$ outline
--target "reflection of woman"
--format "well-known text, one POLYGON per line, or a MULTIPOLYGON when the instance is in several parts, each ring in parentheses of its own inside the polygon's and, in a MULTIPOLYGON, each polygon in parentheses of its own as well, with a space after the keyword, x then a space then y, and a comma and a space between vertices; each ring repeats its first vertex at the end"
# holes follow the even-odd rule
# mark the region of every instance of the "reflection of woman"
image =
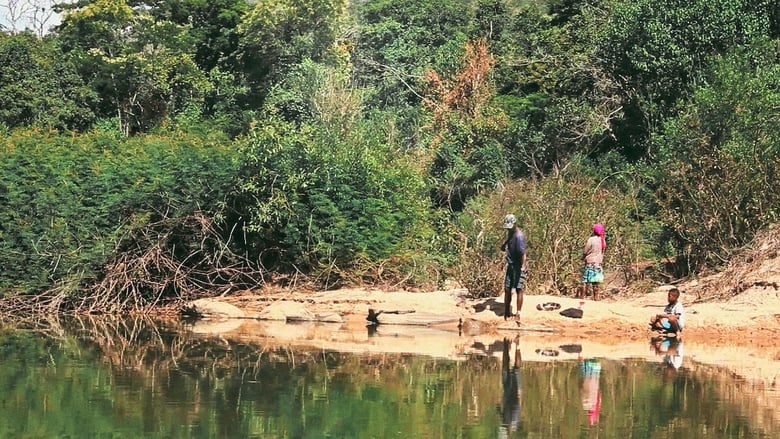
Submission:
POLYGON ((520 423, 521 416, 522 390, 522 385, 520 373, 521 353, 519 347, 519 337, 516 337, 513 344, 507 337, 503 341, 502 366, 502 402, 501 406, 502 420, 500 431, 502 438, 518 430, 520 423), (514 345, 514 352, 511 352, 512 345, 514 345))
POLYGON ((580 367, 581 375, 583 379, 582 384, 582 405, 588 416, 589 424, 592 426, 597 423, 599 416, 601 402, 600 381, 600 377, 601 365, 596 359, 586 359, 580 363, 580 367))

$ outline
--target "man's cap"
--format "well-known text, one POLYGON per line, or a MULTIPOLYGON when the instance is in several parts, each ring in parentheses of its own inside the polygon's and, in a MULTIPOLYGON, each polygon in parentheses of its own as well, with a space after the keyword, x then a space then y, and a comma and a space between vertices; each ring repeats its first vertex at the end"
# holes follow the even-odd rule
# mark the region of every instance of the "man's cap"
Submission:
POLYGON ((514 215, 510 213, 505 216, 503 222, 503 228, 508 229, 509 229, 513 228, 517 221, 515 216, 514 215))

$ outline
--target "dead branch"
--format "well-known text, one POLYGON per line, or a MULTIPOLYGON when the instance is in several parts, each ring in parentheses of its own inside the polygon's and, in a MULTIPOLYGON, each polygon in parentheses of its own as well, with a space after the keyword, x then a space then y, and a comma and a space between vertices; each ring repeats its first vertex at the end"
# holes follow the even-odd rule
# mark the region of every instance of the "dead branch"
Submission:
POLYGON ((117 243, 113 257, 94 280, 86 285, 74 286, 64 282, 39 294, 7 297, 0 299, 0 314, 25 315, 67 313, 84 314, 145 314, 154 308, 166 304, 178 304, 219 293, 254 288, 265 283, 265 274, 262 268, 229 250, 226 240, 210 218, 202 213, 198 212, 182 218, 166 218, 127 232, 117 243))

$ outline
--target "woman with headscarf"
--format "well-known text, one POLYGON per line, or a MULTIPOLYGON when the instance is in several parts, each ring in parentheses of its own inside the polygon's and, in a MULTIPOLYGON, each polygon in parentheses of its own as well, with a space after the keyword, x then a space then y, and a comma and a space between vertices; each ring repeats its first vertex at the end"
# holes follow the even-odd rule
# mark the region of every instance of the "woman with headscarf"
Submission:
POLYGON ((603 280, 603 273, 602 266, 603 256, 606 249, 605 232, 604 226, 599 223, 593 224, 593 233, 587 240, 583 253, 583 259, 585 263, 583 270, 581 282, 581 286, 578 297, 583 299, 587 294, 588 289, 590 289, 594 300, 598 300, 599 285, 603 280))

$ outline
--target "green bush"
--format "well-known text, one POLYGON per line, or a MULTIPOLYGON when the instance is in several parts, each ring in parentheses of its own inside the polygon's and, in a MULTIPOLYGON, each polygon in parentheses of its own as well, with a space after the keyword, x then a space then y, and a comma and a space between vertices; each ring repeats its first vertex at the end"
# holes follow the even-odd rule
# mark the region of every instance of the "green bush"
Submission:
POLYGON ((749 46, 736 48, 728 55, 715 59, 706 84, 696 89, 692 103, 681 105, 679 116, 667 120, 662 131, 653 136, 653 145, 658 151, 658 159, 651 176, 657 187, 656 195, 659 208, 659 217, 673 233, 671 237, 675 248, 687 261, 693 270, 720 265, 729 258, 733 250, 749 242, 756 232, 777 221, 780 210, 780 187, 776 178, 780 169, 780 122, 777 117, 780 105, 780 68, 776 61, 776 42, 763 41, 749 46))
POLYGON ((381 125, 364 121, 343 132, 330 131, 322 124, 297 125, 274 118, 265 121, 255 128, 243 149, 245 167, 242 171, 241 204, 247 209, 248 231, 252 232, 250 250, 259 255, 267 268, 288 272, 294 267, 307 272, 323 269, 336 277, 325 282, 330 285, 338 281, 338 273, 361 264, 389 260, 409 252, 420 254, 424 252, 431 233, 424 178, 412 159, 398 152, 381 125))
POLYGON ((42 39, 28 32, 13 35, 0 31, 0 103, 0 123, 12 128, 30 126, 40 126, 63 130, 69 129, 78 130, 88 128, 94 121, 95 115, 89 107, 98 97, 95 91, 91 90, 77 74, 75 65, 57 48, 57 40, 50 35, 42 39))
POLYGON ((216 211, 222 203, 234 176, 234 152, 222 138, 196 137, 181 133, 173 135, 152 135, 126 139, 111 132, 98 132, 82 135, 65 135, 33 130, 18 130, 0 138, 0 254, 0 291, 6 293, 33 293, 53 288, 75 291, 96 281, 101 275, 101 270, 120 248, 120 244, 131 231, 164 219, 184 217, 201 210, 216 211))
POLYGON ((582 250, 595 222, 602 222, 606 228, 608 247, 604 262, 606 273, 619 273, 618 279, 627 280, 634 276, 633 269, 645 247, 640 234, 640 226, 635 217, 637 206, 633 196, 585 175, 572 172, 564 176, 549 177, 536 181, 520 181, 510 182, 492 194, 472 200, 458 220, 462 255, 459 279, 471 279, 475 285, 464 285, 473 295, 482 296, 496 295, 501 291, 504 261, 500 246, 506 235, 500 223, 506 213, 514 213, 528 240, 528 256, 529 276, 526 289, 530 293, 572 294, 578 286, 582 267, 582 250), (478 292, 471 288, 482 288, 478 292), (497 276, 496 281, 489 280, 497 276))
POLYGON ((419 283, 436 269, 427 253, 433 239, 424 163, 416 156, 405 153, 398 137, 394 115, 381 113, 363 114, 364 91, 354 87, 346 70, 306 60, 289 71, 283 82, 269 94, 264 111, 265 117, 257 122, 241 143, 242 164, 239 189, 233 201, 246 234, 247 254, 260 261, 266 269, 283 274, 303 272, 319 286, 332 287, 355 281, 366 282, 419 283))

